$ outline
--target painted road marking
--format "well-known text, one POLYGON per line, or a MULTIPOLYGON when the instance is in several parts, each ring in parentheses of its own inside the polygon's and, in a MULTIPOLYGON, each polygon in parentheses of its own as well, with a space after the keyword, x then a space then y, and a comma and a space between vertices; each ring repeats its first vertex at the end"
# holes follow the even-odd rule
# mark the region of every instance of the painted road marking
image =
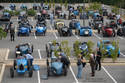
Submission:
POLYGON ((39 58, 42 59, 40 51, 40 49, 38 49, 39 58))
MULTIPOLYGON (((57 37, 55 32, 53 32, 54 35, 57 40, 59 38, 57 37)), ((53 29, 50 23, 49 22, 50 26, 50 29, 53 30, 53 29)))
POLYGON ((106 69, 102 66, 103 69, 113 81, 114 83, 118 83, 117 82, 110 74, 106 69))
POLYGON ((37 71, 38 77, 38 83, 41 83, 40 79, 40 75, 39 71, 37 71))
POLYGON ((100 40, 103 39, 94 33, 92 34, 95 36, 100 40))
POLYGON ((78 39, 80 39, 78 36, 73 33, 74 36, 78 39))
POLYGON ((77 83, 79 83, 78 80, 75 75, 73 71, 71 65, 70 67, 70 71, 71 71, 76 82, 77 83))
POLYGON ((125 55, 124 54, 120 52, 121 55, 125 57, 125 55))
POLYGON ((125 40, 124 38, 119 36, 118 38, 123 39, 121 40, 125 40))

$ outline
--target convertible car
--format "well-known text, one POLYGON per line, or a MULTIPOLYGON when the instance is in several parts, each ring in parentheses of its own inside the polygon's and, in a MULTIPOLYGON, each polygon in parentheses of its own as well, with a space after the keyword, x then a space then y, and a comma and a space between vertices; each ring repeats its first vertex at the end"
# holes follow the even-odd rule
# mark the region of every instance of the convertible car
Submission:
POLYGON ((28 73, 29 77, 32 77, 33 73, 33 68, 30 64, 30 61, 23 57, 20 58, 15 60, 14 61, 13 67, 10 68, 10 74, 11 78, 14 78, 15 71, 18 75, 20 75, 28 73))
POLYGON ((57 31, 60 27, 64 27, 65 25, 64 21, 62 20, 58 20, 54 22, 54 26, 56 30, 57 28, 57 31))
MULTIPOLYGON (((102 43, 102 50, 103 48, 106 52, 105 56, 106 55, 108 55, 108 57, 111 57, 111 48, 113 50, 117 49, 112 45, 112 41, 108 40, 103 40, 102 43)), ((97 43, 97 48, 100 49, 101 42, 99 40, 97 43)), ((118 49, 118 58, 120 55, 120 49, 118 49)))
POLYGON ((69 28, 74 29, 80 29, 81 27, 80 22, 76 20, 72 20, 69 24, 69 28))
POLYGON ((8 12, 4 12, 2 16, 1 18, 0 16, 0 21, 4 22, 3 21, 9 22, 7 21, 10 21, 11 17, 11 16, 8 12))
POLYGON ((79 42, 79 44, 77 46, 74 42, 73 47, 75 52, 77 48, 78 49, 79 49, 83 57, 84 56, 86 55, 84 54, 88 54, 88 47, 87 42, 79 42))
POLYGON ((60 27, 58 30, 59 35, 62 36, 71 36, 72 34, 72 32, 70 28, 66 26, 62 26, 64 27, 60 27))
POLYGON ((76 35, 85 36, 92 36, 92 34, 93 32, 91 27, 87 26, 85 27, 81 27, 80 29, 76 29, 76 33, 75 31, 76 35))
POLYGON ((16 9, 16 5, 14 4, 10 4, 9 6, 11 10, 15 10, 16 9))
POLYGON ((36 26, 36 29, 35 34, 38 35, 44 35, 45 36, 47 28, 46 27, 45 23, 43 22, 38 22, 36 26))
POLYGON ((16 59, 18 56, 22 56, 24 54, 29 54, 33 53, 33 45, 32 45, 29 43, 24 43, 26 44, 21 44, 17 45, 15 49, 16 49, 15 53, 16 55, 16 59))
POLYGON ((113 28, 109 26, 105 26, 103 27, 102 28, 102 33, 103 37, 107 36, 108 37, 115 37, 116 34, 114 28, 113 28))

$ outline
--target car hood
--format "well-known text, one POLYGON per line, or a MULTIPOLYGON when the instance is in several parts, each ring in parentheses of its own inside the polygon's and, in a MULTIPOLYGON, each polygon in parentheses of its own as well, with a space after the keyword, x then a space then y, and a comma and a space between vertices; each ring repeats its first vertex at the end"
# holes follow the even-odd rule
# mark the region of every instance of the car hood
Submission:
POLYGON ((85 50, 89 47, 85 44, 81 45, 78 47, 82 50, 85 50))

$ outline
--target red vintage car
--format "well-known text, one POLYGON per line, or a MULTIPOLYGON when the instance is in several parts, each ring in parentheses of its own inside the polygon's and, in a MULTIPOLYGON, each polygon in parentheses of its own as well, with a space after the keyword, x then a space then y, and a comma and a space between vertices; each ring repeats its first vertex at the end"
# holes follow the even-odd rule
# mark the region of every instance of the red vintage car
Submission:
POLYGON ((103 28, 102 26, 102 31, 103 37, 115 37, 115 31, 112 27, 104 26, 103 28))

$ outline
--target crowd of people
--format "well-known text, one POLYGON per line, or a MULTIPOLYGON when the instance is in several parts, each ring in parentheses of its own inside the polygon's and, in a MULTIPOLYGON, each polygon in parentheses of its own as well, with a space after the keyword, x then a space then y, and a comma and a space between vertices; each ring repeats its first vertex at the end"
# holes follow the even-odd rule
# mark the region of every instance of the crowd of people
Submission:
MULTIPOLYGON (((102 55, 99 48, 97 51, 97 53, 94 52, 90 54, 89 62, 90 64, 91 72, 91 76, 94 77, 95 76, 95 72, 96 70, 100 71, 101 69, 101 57, 102 55)), ((78 56, 77 63, 78 69, 77 78, 81 78, 82 76, 82 71, 86 64, 86 61, 85 57, 83 57, 80 53, 78 56)))

